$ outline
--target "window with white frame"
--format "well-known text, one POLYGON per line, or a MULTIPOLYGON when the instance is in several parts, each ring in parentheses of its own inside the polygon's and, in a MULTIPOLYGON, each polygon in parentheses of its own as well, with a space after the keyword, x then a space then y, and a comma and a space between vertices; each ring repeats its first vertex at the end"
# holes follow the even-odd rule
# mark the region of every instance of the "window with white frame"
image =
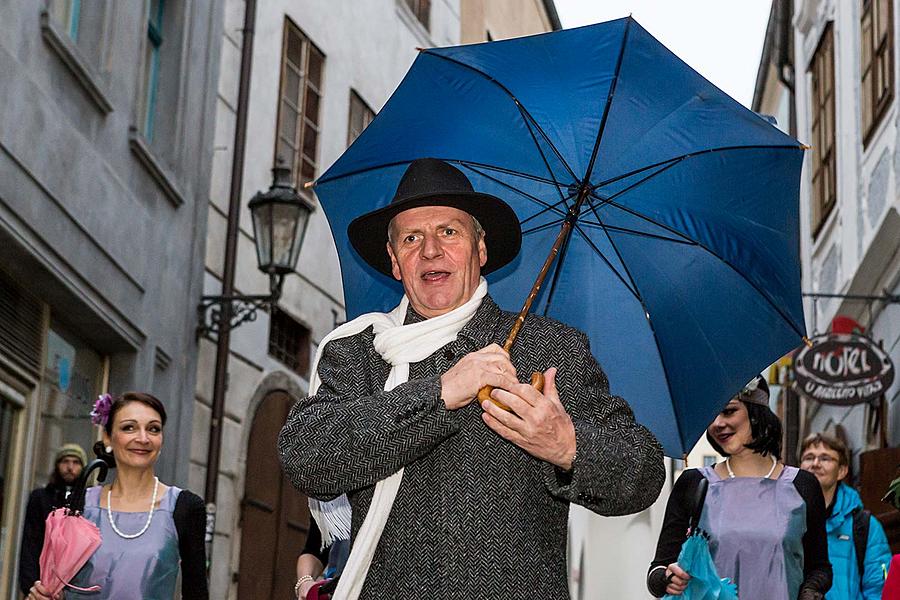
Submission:
POLYGON ((325 56, 315 47, 296 25, 286 18, 284 29, 280 91, 275 158, 283 160, 291 169, 293 180, 298 189, 303 190, 303 184, 314 179, 317 171, 317 152, 319 132, 319 111, 321 100, 321 90, 325 56))

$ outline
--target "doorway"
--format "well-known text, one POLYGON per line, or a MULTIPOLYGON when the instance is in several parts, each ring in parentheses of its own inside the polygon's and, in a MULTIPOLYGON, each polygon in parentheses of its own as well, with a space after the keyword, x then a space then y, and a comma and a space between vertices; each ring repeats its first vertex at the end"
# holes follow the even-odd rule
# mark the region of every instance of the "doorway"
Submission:
POLYGON ((296 577, 296 561, 306 541, 310 516, 306 497, 293 488, 282 472, 277 454, 277 437, 295 400, 283 391, 275 391, 266 395, 256 410, 251 427, 247 455, 245 492, 241 505, 241 545, 238 578, 238 600, 256 600, 264 598, 291 598, 296 577))

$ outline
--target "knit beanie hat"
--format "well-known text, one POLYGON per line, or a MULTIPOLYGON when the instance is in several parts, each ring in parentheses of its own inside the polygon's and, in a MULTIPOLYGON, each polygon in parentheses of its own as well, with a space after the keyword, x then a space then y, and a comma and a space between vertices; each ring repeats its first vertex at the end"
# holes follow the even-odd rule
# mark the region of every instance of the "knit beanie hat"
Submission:
POLYGON ((87 461, 86 453, 79 444, 73 443, 66 443, 57 450, 54 461, 54 464, 58 464, 60 460, 66 457, 73 457, 78 459, 83 467, 87 461))

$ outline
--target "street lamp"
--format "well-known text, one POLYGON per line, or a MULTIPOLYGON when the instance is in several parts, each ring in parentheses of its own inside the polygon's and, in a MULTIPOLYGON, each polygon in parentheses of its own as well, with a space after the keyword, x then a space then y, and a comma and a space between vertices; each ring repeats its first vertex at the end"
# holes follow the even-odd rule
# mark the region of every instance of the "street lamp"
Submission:
POLYGON ((306 197, 298 193, 292 182, 291 171, 281 158, 273 169, 273 183, 266 192, 257 192, 248 205, 252 218, 259 271, 269 275, 270 291, 269 295, 233 295, 203 296, 198 308, 201 314, 198 336, 210 333, 217 334, 222 331, 224 318, 222 306, 227 303, 231 306, 228 328, 233 329, 244 322, 255 320, 257 310, 267 305, 274 305, 280 297, 284 275, 294 272, 311 213, 314 209, 313 203, 306 197))

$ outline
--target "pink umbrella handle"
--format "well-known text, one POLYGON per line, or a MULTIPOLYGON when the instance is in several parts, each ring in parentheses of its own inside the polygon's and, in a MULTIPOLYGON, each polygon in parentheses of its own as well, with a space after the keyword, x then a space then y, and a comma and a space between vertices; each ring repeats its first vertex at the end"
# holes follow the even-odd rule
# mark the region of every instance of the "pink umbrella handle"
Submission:
POLYGON ((84 592, 93 592, 98 591, 102 588, 98 585, 95 585, 85 588, 73 585, 63 580, 59 575, 54 568, 51 573, 66 587, 72 588, 72 589, 84 592))

